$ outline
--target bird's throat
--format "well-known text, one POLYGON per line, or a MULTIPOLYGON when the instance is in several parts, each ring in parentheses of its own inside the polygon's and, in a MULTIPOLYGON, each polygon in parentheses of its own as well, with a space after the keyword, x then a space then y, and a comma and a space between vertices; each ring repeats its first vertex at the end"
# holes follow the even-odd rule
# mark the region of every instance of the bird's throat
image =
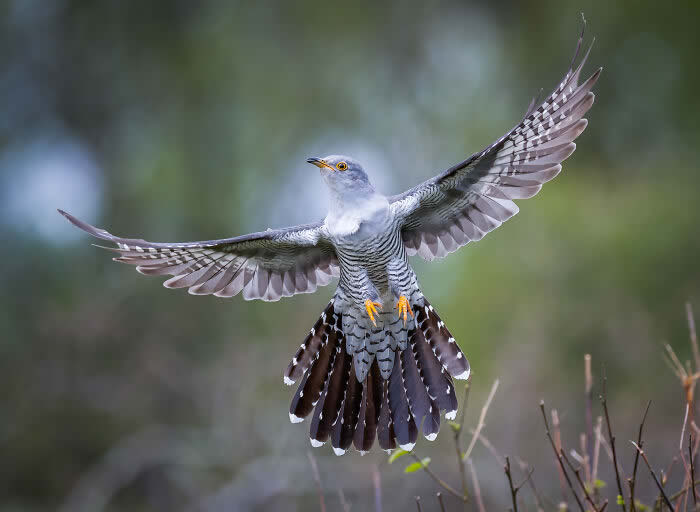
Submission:
POLYGON ((348 236, 357 233, 364 224, 369 225, 386 221, 390 212, 389 203, 386 197, 377 193, 365 197, 348 195, 341 198, 336 196, 332 198, 330 209, 324 223, 329 233, 334 236, 348 236))

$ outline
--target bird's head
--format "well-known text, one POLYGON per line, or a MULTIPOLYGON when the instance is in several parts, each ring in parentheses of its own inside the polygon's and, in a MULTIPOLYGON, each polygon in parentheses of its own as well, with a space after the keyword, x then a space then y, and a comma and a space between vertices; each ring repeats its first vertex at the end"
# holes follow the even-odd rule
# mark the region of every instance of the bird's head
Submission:
POLYGON ((338 196, 343 197, 349 194, 355 194, 363 192, 374 193, 374 189, 371 184, 366 173, 361 165, 357 161, 350 157, 341 155, 331 155, 321 158, 312 157, 307 159, 307 162, 319 167, 321 175, 329 188, 338 196))

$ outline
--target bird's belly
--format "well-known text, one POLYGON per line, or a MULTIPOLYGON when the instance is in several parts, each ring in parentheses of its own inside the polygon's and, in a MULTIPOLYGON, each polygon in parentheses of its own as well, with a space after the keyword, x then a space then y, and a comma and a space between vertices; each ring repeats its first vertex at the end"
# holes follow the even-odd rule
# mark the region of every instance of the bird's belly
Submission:
MULTIPOLYGON (((389 230, 379 234, 373 229, 361 230, 342 240, 336 244, 341 270, 341 284, 352 290, 360 288, 368 280, 383 299, 391 296, 389 269, 391 262, 404 261, 408 264, 404 247, 398 230, 389 230)), ((368 297, 364 296, 363 300, 368 297)))

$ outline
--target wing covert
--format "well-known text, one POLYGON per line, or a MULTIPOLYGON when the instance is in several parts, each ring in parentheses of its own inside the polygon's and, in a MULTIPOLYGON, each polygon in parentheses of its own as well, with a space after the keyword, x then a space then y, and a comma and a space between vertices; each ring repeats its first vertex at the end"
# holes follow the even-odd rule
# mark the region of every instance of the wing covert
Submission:
POLYGON ((159 243, 142 240, 117 237, 104 230, 90 225, 63 211, 58 211, 76 226, 97 238, 115 243, 118 247, 104 247, 120 254, 113 260, 134 265, 139 272, 146 275, 173 275, 163 285, 169 288, 188 288, 189 293, 197 295, 212 294, 221 297, 232 297, 240 292, 245 300, 259 299, 273 301, 299 293, 312 293, 320 286, 326 285, 340 273, 334 247, 323 237, 320 223, 267 231, 225 239, 184 243, 159 243))
POLYGON ((599 77, 602 67, 580 85, 579 78, 592 44, 578 66, 574 67, 583 39, 582 31, 570 68, 556 89, 538 107, 534 99, 520 123, 493 144, 433 178, 422 183, 400 195, 390 198, 392 210, 402 221, 402 237, 410 255, 418 254, 427 260, 445 256, 472 241, 477 241, 518 212, 518 208, 513 200, 532 197, 541 189, 542 184, 554 178, 561 170, 561 163, 572 154, 576 147, 574 140, 586 129, 587 121, 583 117, 595 101, 591 89, 599 77))

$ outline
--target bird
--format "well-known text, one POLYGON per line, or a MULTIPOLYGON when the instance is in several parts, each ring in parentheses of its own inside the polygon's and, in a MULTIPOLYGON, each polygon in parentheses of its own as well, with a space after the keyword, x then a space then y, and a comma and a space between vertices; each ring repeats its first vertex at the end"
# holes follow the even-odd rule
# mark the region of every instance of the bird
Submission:
POLYGON ((437 439, 442 416, 454 421, 458 407, 454 380, 469 380, 472 372, 467 357, 433 306, 423 294, 408 257, 417 255, 430 262, 480 239, 519 212, 514 200, 530 198, 561 171, 561 163, 575 151, 575 140, 588 126, 584 117, 596 98, 592 90, 600 75, 602 67, 581 83, 580 74, 594 43, 577 64, 584 34, 582 29, 569 69, 553 92, 542 101, 533 99, 521 121, 493 144, 401 194, 387 197, 375 189, 361 163, 349 156, 335 155, 308 158, 307 162, 317 167, 331 197, 328 215, 319 222, 222 239, 183 243, 158 243, 118 237, 59 210, 71 223, 93 236, 116 245, 115 261, 135 265, 140 274, 174 276, 163 282, 166 288, 187 288, 190 294, 232 297, 240 293, 245 300, 273 301, 300 293, 310 293, 338 278, 334 295, 297 349, 282 378, 286 385, 298 384, 289 409, 290 422, 297 423, 309 417, 310 445, 317 447, 329 442, 337 456, 353 447, 363 455, 377 442, 382 450, 413 450, 420 433, 429 441, 437 439))

